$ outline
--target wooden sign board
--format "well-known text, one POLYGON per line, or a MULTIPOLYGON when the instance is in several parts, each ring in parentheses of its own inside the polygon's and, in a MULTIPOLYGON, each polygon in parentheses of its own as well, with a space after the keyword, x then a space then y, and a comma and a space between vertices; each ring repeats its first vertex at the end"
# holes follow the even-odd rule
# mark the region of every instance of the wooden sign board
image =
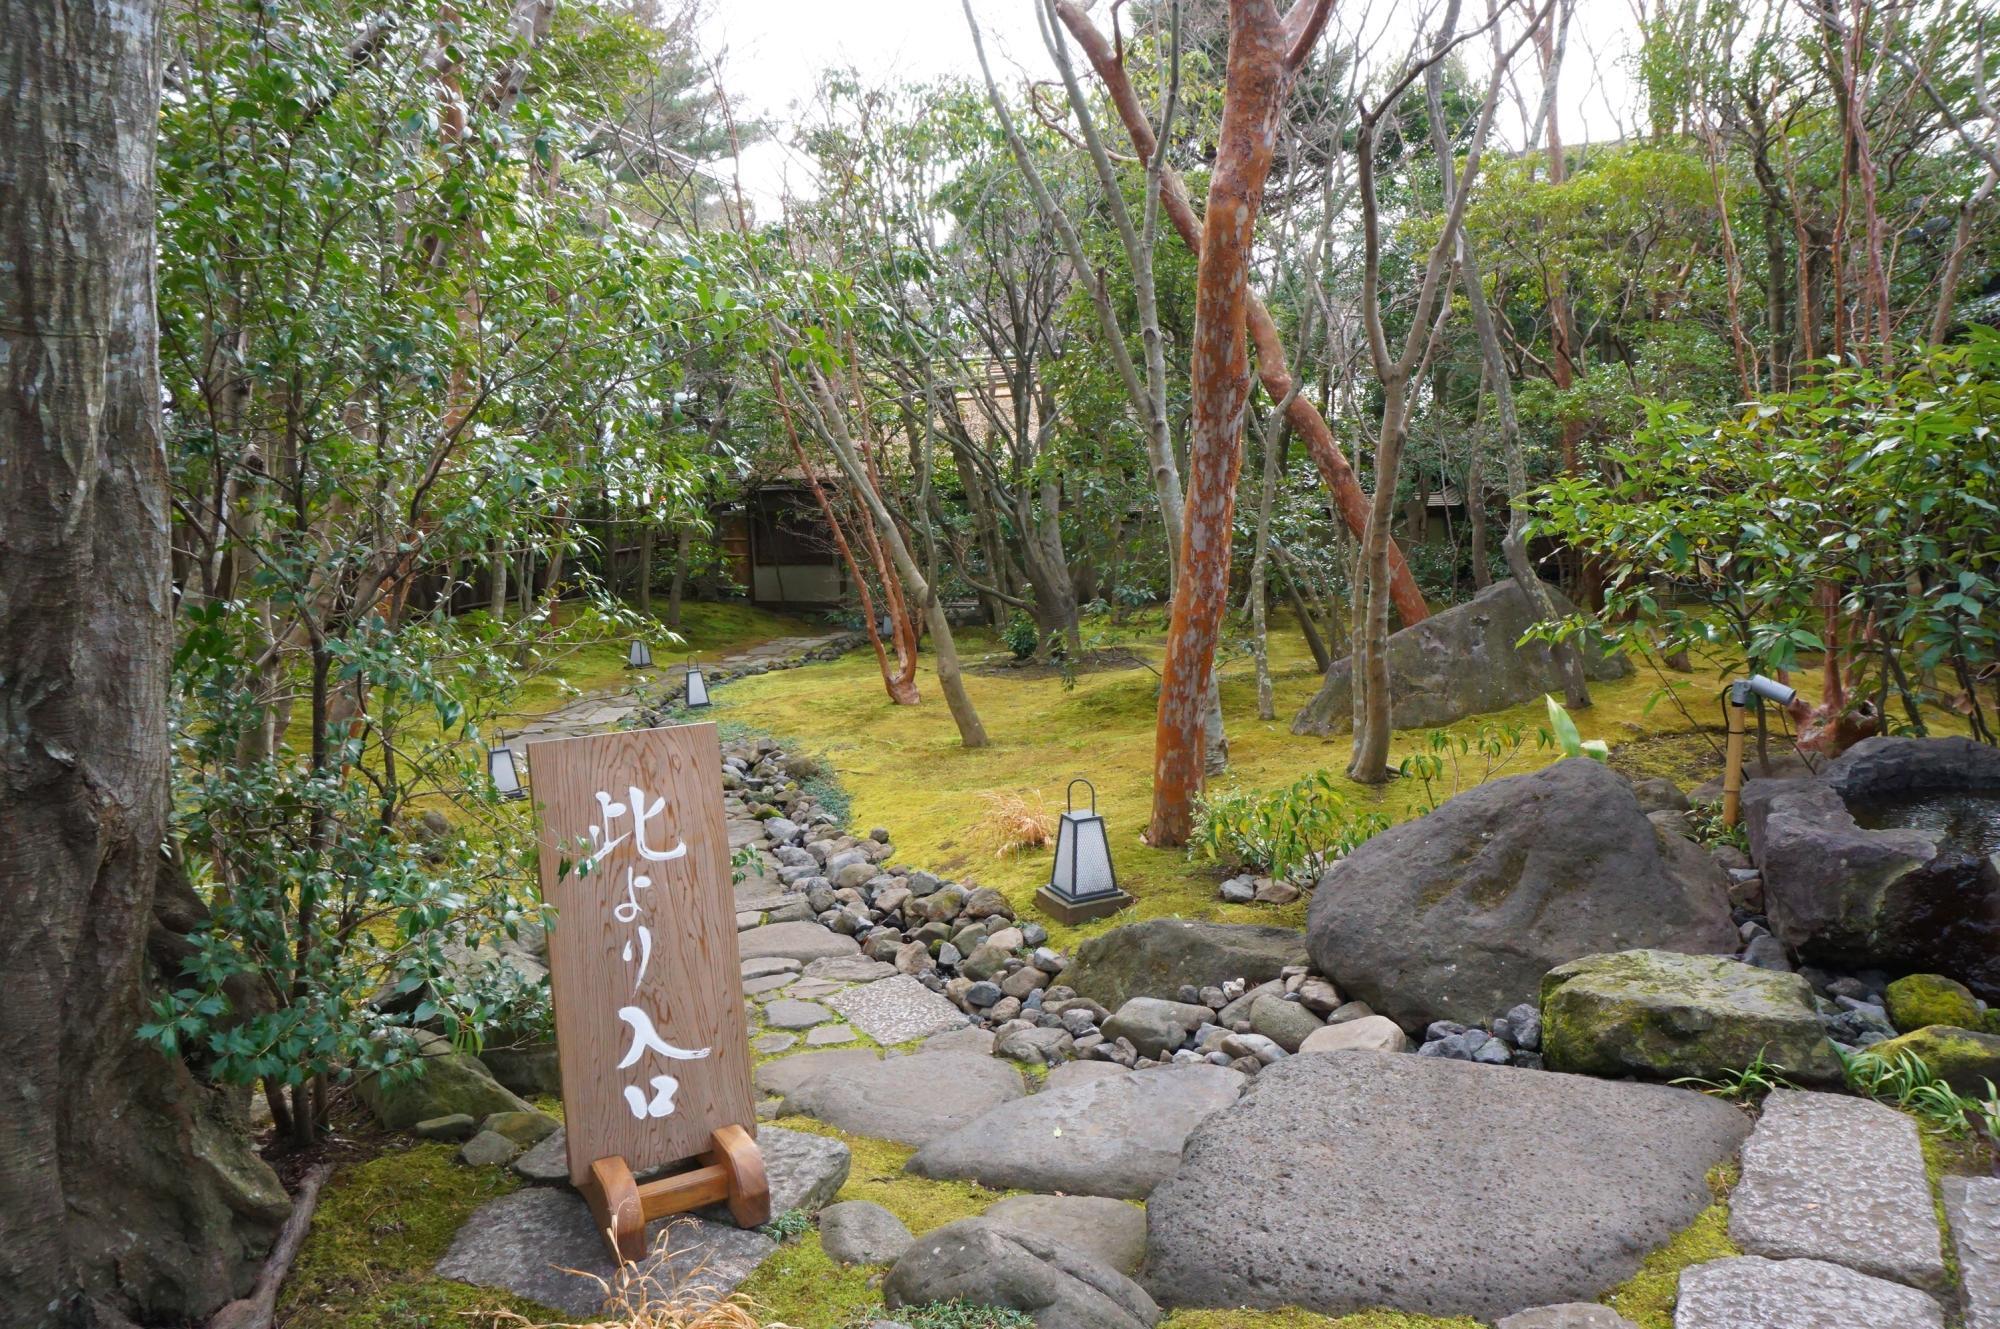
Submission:
POLYGON ((734 1126, 754 1137, 755 1119, 717 732, 707 723, 544 741, 528 745, 528 767, 540 817, 540 879, 544 900, 556 908, 549 957, 571 1181, 587 1191, 598 1160, 621 1159, 632 1174, 648 1173, 713 1151, 714 1135, 734 1126))

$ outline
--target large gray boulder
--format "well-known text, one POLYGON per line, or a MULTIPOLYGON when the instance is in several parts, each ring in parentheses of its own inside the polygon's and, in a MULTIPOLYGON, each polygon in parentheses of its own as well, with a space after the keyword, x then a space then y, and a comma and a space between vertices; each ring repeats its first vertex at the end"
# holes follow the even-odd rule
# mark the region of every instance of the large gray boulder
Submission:
POLYGON ((1039 1329, 1149 1329, 1160 1320, 1159 1309, 1141 1287, 1112 1268, 1045 1236, 972 1218, 950 1224, 918 1238, 894 1266, 883 1286, 884 1300, 890 1310, 947 1301, 1012 1309, 1032 1316, 1039 1329))
POLYGON ((1684 955, 1666 951, 1638 950, 1580 958, 1551 970, 1542 983, 1543 1054, 1550 1069, 1613 1077, 1632 1075, 1665 1081, 1689 1076, 1710 1079, 1747 1066, 1760 1057, 1783 1068, 1786 1077, 1804 1083, 1840 1083, 1844 1072, 1816 1011, 1812 989, 1800 975, 1759 969, 1729 957, 1684 955))
MULTIPOLYGON (((1504 710, 1547 692, 1562 692, 1564 683, 1543 645, 1517 645, 1523 634, 1541 618, 1512 579, 1496 583, 1465 603, 1447 608, 1388 637, 1393 726, 1398 729, 1424 729, 1448 724, 1467 716, 1504 710)), ((1345 732, 1352 726, 1351 659, 1341 659, 1330 666, 1316 695, 1294 718, 1293 733, 1326 735, 1345 732)), ((1596 682, 1629 676, 1633 666, 1623 657, 1585 650, 1586 674, 1596 682)), ((1575 610, 1558 589, 1547 587, 1559 615, 1575 610)))
POLYGON ((1536 997, 1545 972, 1580 956, 1642 947, 1690 953, 1733 953, 1740 941, 1730 915, 1727 876, 1714 859, 1690 841, 1654 828, 1625 778, 1599 762, 1575 757, 1528 775, 1496 780, 1456 796, 1430 814, 1379 833, 1323 874, 1308 913, 1307 936, 1315 968, 1334 977, 1344 991, 1413 1032, 1438 1018, 1474 1024, 1536 997))
POLYGON ((1064 985, 1114 1011, 1134 997, 1175 999, 1182 985, 1206 986, 1241 977, 1253 985, 1277 978, 1284 967, 1306 963, 1305 938, 1293 929, 1256 925, 1228 925, 1163 917, 1118 927, 1088 940, 1079 946, 1074 963, 1062 975, 1064 985))
POLYGON ((974 1180, 990 1188, 1142 1199, 1177 1169, 1188 1133, 1211 1114, 1234 1103, 1249 1080, 1240 1071, 1203 1063, 1169 1065, 1079 1083, 1005 1103, 957 1130, 931 1139, 907 1162, 907 1170, 922 1177, 974 1180))
POLYGON ((809 1115, 853 1134, 918 1146, 961 1127, 1003 1103, 1027 1094, 1021 1075, 1011 1063, 968 1052, 921 1052, 909 1055, 842 1065, 806 1079, 785 1094, 783 1113, 809 1115))
POLYGON ((1237 1104, 1209 1117, 1190 1135, 1179 1171, 1148 1198, 1149 1251, 1142 1282, 1164 1306, 1304 1308, 1335 1316, 1376 1306, 1441 1317, 1463 1315, 1489 1322, 1526 1308, 1596 1298, 1634 1273, 1646 1251, 1665 1243, 1711 1203, 1706 1172, 1733 1153, 1749 1126, 1730 1106, 1686 1090, 1412 1056, 1348 1052, 1291 1057, 1263 1070, 1237 1104))
POLYGON ((1857 822, 1854 809, 1930 794, 1983 794, 2000 800, 2000 749, 1961 738, 1876 738, 1864 740, 1826 767, 1817 780, 1752 781, 1743 794, 1744 816, 1753 858, 1762 871, 1765 903, 1774 933, 1812 962, 1841 967, 1942 972, 1964 983, 1989 1001, 2000 1001, 2000 867, 1991 859, 1962 851, 1937 831, 1902 828, 1868 829, 1857 822))

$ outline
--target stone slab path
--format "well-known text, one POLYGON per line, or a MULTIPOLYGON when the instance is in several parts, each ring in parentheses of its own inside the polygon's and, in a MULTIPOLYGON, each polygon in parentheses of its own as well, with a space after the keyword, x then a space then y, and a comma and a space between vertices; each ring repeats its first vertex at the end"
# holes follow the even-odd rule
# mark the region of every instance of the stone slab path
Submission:
POLYGON ((1923 1292, 1827 1262, 1804 1259, 1773 1260, 1757 1256, 1745 1256, 1697 1265, 1681 1274, 1675 1318, 1676 1329, 1943 1329, 1944 1321, 1938 1302, 1923 1292))
POLYGON ((1730 1236, 1746 1253, 1780 1259, 1817 1259, 1933 1292, 1944 1290, 1945 1272, 1933 1200, 1915 1124, 1902 1113, 1868 1100, 1833 1094, 1780 1090, 1767 1097, 1756 1129, 1742 1151, 1742 1178, 1731 1199, 1730 1236))
POLYGON ((2000 1178, 1946 1177, 1941 1188, 1960 1275, 1965 1329, 2000 1329, 2000 1178))

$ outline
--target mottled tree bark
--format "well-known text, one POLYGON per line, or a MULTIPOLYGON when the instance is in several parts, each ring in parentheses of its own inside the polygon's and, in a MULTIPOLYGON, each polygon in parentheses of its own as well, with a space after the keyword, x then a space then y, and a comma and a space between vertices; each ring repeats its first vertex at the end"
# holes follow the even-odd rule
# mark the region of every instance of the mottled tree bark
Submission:
MULTIPOLYGON (((1156 150, 1156 138, 1117 53, 1086 15, 1070 0, 1056 0, 1055 10, 1096 70, 1140 158, 1151 161, 1156 150)), ((1344 522, 1357 536, 1363 532, 1368 516, 1369 500, 1336 443, 1328 423, 1308 396, 1292 396, 1286 420, 1303 440, 1344 522)), ((1258 377, 1273 401, 1284 401, 1291 392, 1293 381, 1275 323, 1260 299, 1253 292, 1246 297, 1247 331, 1256 348, 1258 377)), ((1177 173, 1170 168, 1162 168, 1161 204, 1183 242, 1200 257, 1203 229, 1177 173)), ((1390 550, 1394 604, 1405 626, 1428 617, 1428 609, 1400 550, 1392 540, 1390 550)))
POLYGON ((216 1096, 135 1036, 147 1012, 145 956, 166 829, 172 603, 154 304, 154 148, 159 89, 156 6, 147 0, 24 0, 10 5, 0 60, 0 475, 0 882, 0 984, 7 994, 0 1046, 0 1322, 28 1327, 199 1318, 250 1285, 257 1259, 289 1207, 276 1178, 227 1124, 216 1096))
POLYGON ((1232 0, 1224 106, 1200 243, 1194 335, 1192 339, 1188 485, 1181 542, 1180 574, 1176 582, 1156 722, 1154 797, 1148 839, 1155 846, 1184 845, 1191 828, 1194 801, 1203 784, 1207 690, 1228 595, 1233 509, 1241 455, 1241 437, 1251 384, 1247 329, 1251 240, 1273 158, 1284 100, 1294 73, 1322 29, 1331 0, 1302 0, 1282 19, 1269 0, 1232 0))

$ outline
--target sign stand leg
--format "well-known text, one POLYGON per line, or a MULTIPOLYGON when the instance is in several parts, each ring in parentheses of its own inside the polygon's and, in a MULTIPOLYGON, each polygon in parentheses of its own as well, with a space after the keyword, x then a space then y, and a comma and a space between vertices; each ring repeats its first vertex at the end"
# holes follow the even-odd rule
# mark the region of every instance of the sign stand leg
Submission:
POLYGON ((742 1228, 758 1227, 770 1219, 771 1197, 761 1155, 753 1138, 742 1126, 730 1124, 711 1133, 711 1147, 695 1168, 640 1184, 635 1181, 625 1158, 616 1155, 594 1160, 588 1181, 580 1188, 614 1258, 622 1263, 640 1261, 646 1254, 644 1228, 652 1220, 726 1201, 733 1220, 742 1228))

